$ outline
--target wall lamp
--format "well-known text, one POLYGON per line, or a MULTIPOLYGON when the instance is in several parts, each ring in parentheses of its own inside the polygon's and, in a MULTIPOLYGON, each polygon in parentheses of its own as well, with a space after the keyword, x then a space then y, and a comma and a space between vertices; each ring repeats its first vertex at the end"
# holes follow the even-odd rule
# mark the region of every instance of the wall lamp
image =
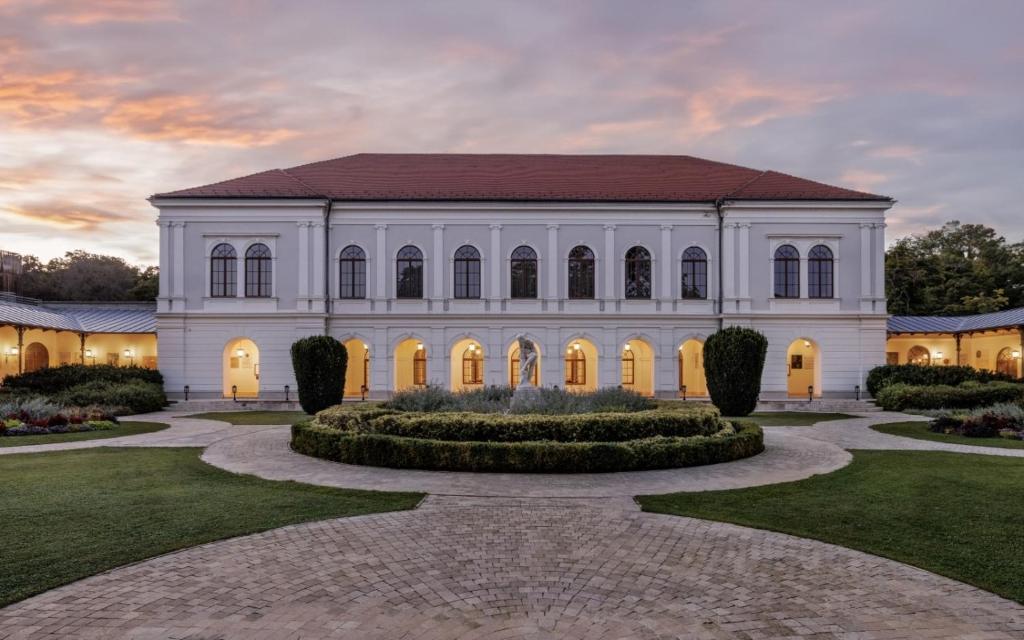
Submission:
POLYGON ((240 358, 244 358, 246 355, 246 351, 242 348, 236 348, 235 353, 236 357, 240 358))
POLYGON ((418 342, 416 348, 418 352, 424 350, 424 345, 421 341, 419 344, 418 342))
POLYGON ((17 357, 18 353, 18 347, 13 346, 8 348, 8 349, 4 351, 4 361, 6 365, 9 357, 17 357))
POLYGON ((129 359, 131 365, 134 365, 135 353, 132 349, 126 348, 123 353, 125 357, 129 359))
POLYGON ((96 356, 95 351, 91 348, 86 348, 84 352, 85 358, 92 360, 92 364, 95 365, 96 356))
POLYGON ((1011 353, 1012 358, 1017 359, 1021 358, 1021 352, 1018 350, 1013 350, 1011 353))
POLYGON ((624 351, 631 351, 631 345, 628 343, 626 343, 623 348, 624 351))

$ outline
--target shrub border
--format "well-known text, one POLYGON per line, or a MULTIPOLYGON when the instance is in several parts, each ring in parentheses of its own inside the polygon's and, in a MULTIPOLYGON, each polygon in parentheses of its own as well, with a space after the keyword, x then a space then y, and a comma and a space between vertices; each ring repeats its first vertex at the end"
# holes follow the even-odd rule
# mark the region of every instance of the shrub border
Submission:
POLYGON ((298 453, 343 463, 356 465, 446 471, 534 473, 592 473, 648 470, 707 465, 749 457, 764 451, 763 432, 756 423, 736 420, 733 432, 708 436, 646 438, 620 442, 553 442, 549 441, 507 442, 446 441, 353 432, 315 425, 306 420, 292 426, 291 448, 298 453))

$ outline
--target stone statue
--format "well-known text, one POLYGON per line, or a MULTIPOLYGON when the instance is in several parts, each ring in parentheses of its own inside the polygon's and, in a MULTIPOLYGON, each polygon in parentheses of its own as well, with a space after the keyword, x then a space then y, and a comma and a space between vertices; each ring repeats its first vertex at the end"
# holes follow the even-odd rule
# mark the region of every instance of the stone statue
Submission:
POLYGON ((531 388, 538 357, 536 345, 523 334, 515 336, 520 350, 518 388, 531 388))

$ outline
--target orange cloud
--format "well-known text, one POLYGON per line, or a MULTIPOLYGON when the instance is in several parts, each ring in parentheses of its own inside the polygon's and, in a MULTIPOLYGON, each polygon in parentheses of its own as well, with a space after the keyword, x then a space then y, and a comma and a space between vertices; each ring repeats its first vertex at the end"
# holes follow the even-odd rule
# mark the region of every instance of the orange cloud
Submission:
POLYGON ((231 123, 244 121, 251 115, 240 109, 222 109, 220 113, 211 109, 207 99, 196 96, 163 96, 119 102, 103 119, 103 123, 115 129, 149 140, 174 140, 199 144, 221 144, 246 147, 271 145, 295 136, 297 132, 282 128, 241 127, 231 123))
POLYGON ((70 202, 51 201, 21 205, 5 205, 0 210, 29 221, 53 227, 82 231, 97 231, 100 226, 112 222, 132 220, 133 216, 70 202))
POLYGON ((97 84, 94 79, 85 78, 81 73, 73 70, 62 70, 40 74, 26 74, 8 73, 3 76, 3 81, 0 85, 0 115, 6 114, 13 117, 17 124, 28 124, 69 115, 87 109, 101 108, 110 103, 111 98, 106 96, 91 96, 80 92, 82 86, 93 86, 97 84))

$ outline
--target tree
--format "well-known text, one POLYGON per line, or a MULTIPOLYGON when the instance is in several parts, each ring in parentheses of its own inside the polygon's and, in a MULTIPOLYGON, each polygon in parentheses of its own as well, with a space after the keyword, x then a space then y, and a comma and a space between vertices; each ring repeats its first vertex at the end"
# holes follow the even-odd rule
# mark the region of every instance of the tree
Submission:
POLYGON ((707 340, 704 347, 704 363, 707 386, 712 402, 725 416, 747 416, 755 409, 758 401, 767 347, 767 340, 764 335, 752 329, 741 327, 729 327, 712 334, 707 340))
POLYGON ((20 294, 46 300, 101 301, 155 300, 157 294, 159 273, 157 267, 149 266, 144 269, 128 263, 120 257, 94 254, 79 250, 67 253, 61 258, 55 258, 44 264, 33 256, 23 256, 22 261, 22 274, 20 280, 20 294))
POLYGON ((328 336, 312 336, 297 340, 291 347, 291 353, 293 368, 298 387, 299 404, 307 414, 313 414, 342 402, 348 359, 347 349, 342 343, 328 336))
POLYGON ((1009 307, 1024 306, 1024 243, 1010 244, 989 226, 951 221, 940 228, 919 235, 899 239, 886 253, 885 265, 889 312, 902 315, 953 315, 995 311, 1009 307))

